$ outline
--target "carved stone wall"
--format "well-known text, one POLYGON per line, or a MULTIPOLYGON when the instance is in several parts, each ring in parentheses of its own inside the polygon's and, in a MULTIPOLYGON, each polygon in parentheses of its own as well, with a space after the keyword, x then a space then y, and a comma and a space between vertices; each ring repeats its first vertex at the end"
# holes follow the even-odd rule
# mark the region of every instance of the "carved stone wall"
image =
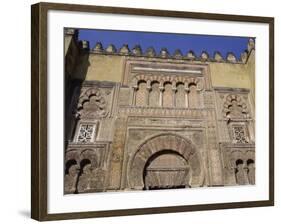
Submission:
POLYGON ((65 155, 65 175, 64 190, 65 194, 72 193, 80 193, 98 191, 105 191, 106 189, 105 180, 108 174, 107 173, 109 161, 108 160, 109 148, 109 144, 105 142, 101 142, 93 144, 87 143, 73 143, 69 144, 69 145, 65 155))
POLYGON ((233 144, 223 143, 220 145, 222 152, 224 164, 224 185, 238 185, 255 184, 255 144, 233 144))
MULTIPOLYGON (((83 81, 81 88, 73 96, 73 104, 71 112, 75 118, 75 124, 70 132, 65 154, 65 193, 76 193, 106 191, 168 189, 210 186, 255 184, 254 116, 249 101, 249 89, 213 87, 210 76, 209 66, 205 63, 199 64, 189 62, 175 63, 169 59, 153 61, 128 57, 125 62, 125 67, 121 82, 95 81, 83 81)), ((153 57, 154 52, 151 51, 147 53, 153 57)), ((122 52, 128 54, 125 47, 122 52)), ((166 55, 162 52, 163 59, 166 55)), ((114 51, 112 47, 108 51, 114 51)))
POLYGON ((255 139, 254 126, 255 120, 251 109, 250 96, 250 90, 242 89, 216 88, 217 108, 218 120, 217 120, 220 136, 220 150, 221 150, 224 167, 224 185, 236 185, 255 184, 255 139))

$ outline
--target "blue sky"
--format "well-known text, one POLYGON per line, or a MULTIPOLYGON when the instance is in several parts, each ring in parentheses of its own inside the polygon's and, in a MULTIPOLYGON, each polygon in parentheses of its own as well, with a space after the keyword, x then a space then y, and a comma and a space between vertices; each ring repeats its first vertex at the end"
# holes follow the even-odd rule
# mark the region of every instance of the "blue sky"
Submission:
POLYGON ((219 36, 200 35, 184 34, 161 33, 145 32, 121 31, 106 30, 84 29, 80 29, 79 32, 79 40, 88 40, 90 43, 90 48, 93 48, 97 42, 101 42, 105 49, 109 44, 114 44, 117 49, 121 48, 123 44, 128 44, 131 50, 135 45, 139 44, 144 52, 148 47, 154 47, 157 53, 165 46, 172 55, 176 49, 180 49, 184 55, 190 50, 194 51, 198 57, 202 51, 207 51, 212 58, 215 51, 219 51, 225 59, 227 53, 231 52, 235 54, 237 58, 240 58, 240 54, 246 50, 249 37, 241 37, 219 36))

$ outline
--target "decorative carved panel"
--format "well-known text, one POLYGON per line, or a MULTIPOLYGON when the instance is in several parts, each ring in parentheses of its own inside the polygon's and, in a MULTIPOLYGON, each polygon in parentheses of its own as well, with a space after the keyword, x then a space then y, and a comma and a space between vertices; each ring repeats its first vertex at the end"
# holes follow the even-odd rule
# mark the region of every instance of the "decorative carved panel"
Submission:
POLYGON ((154 107, 159 107, 160 105, 160 95, 159 82, 155 81, 152 83, 151 84, 151 90, 149 94, 149 106, 154 107))
POLYGON ((245 127, 241 126, 234 126, 232 127, 233 131, 233 139, 235 143, 248 143, 248 142, 247 138, 248 139, 246 135, 245 127))
POLYGON ((82 143, 87 143, 92 142, 95 134, 95 124, 81 124, 79 130, 77 138, 77 142, 82 143))
POLYGON ((192 108, 197 108, 198 106, 199 100, 197 88, 195 84, 191 84, 189 87, 189 92, 188 97, 189 107, 192 108))
POLYGON ((163 107, 173 107, 174 92, 173 92, 172 88, 172 84, 169 82, 168 82, 164 84, 163 99, 163 107))
POLYGON ((96 87, 92 87, 94 88, 89 88, 84 92, 81 95, 78 102, 76 116, 80 118, 98 118, 105 117, 108 113, 109 112, 108 108, 108 104, 107 100, 109 100, 109 98, 108 94, 110 94, 110 89, 107 95, 98 88, 96 87))
POLYGON ((176 95, 175 99, 176 97, 176 107, 181 108, 187 107, 186 102, 186 92, 184 86, 184 84, 182 83, 178 83, 177 86, 176 95))
POLYGON ((107 163, 108 159, 109 146, 108 143, 93 143, 89 144, 87 143, 83 144, 77 143, 71 143, 65 156, 65 183, 64 190, 66 194, 73 193, 81 193, 88 192, 103 191, 105 187, 105 178, 106 172, 103 171, 109 167, 107 163))
POLYGON ((225 179, 225 185, 233 185, 237 184, 238 185, 255 184, 255 144, 238 144, 222 143, 221 146, 224 167, 225 179))
POLYGON ((144 108, 126 107, 120 107, 118 111, 119 116, 124 115, 145 116, 152 116, 167 117, 172 116, 181 117, 185 117, 197 119, 201 119, 208 114, 208 111, 204 110, 192 109, 180 108, 174 109, 176 108, 144 108))
POLYGON ((225 117, 232 120, 235 119, 247 118, 248 113, 247 104, 243 101, 242 97, 236 94, 229 94, 226 98, 224 103, 223 105, 223 109, 224 117, 225 117))
POLYGON ((146 82, 144 81, 142 81, 138 83, 138 88, 136 92, 136 106, 147 106, 147 93, 146 82))

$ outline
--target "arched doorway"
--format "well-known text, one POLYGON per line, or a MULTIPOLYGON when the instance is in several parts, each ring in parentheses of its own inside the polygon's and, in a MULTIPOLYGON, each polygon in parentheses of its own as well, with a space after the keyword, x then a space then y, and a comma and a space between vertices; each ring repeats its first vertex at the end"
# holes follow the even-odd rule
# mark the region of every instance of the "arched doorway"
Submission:
POLYGON ((145 166, 143 174, 144 182, 144 189, 146 190, 169 189, 184 188, 189 186, 189 166, 187 161, 181 155, 174 151, 170 150, 163 150, 158 153, 156 153, 150 157, 145 166))
POLYGON ((140 190, 152 188, 165 188, 163 187, 177 188, 185 186, 195 187, 202 186, 204 181, 204 172, 202 165, 200 154, 193 143, 189 140, 176 134, 170 133, 165 133, 150 138, 142 143, 131 157, 129 163, 127 174, 127 188, 140 190), (174 177, 176 172, 183 178, 180 182, 179 180, 172 183, 174 177), (149 179, 161 178, 168 179, 164 181, 149 181, 149 179), (167 161, 174 162, 171 166, 167 161), (158 175, 153 175, 154 171, 158 175), (172 171, 173 168, 176 171, 172 171))

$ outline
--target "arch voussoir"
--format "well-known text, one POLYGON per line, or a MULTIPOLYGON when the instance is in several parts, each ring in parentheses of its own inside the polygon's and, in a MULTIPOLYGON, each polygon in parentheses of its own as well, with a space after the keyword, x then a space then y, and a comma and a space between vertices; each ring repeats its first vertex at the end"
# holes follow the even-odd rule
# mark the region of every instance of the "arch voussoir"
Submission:
POLYGON ((148 141, 146 144, 148 149, 147 152, 148 150, 149 154, 148 156, 154 153, 158 150, 158 148, 157 144, 153 141, 148 141))
POLYGON ((165 142, 168 140, 164 140, 166 139, 162 136, 161 136, 155 140, 158 148, 158 150, 163 149, 166 147, 167 147, 167 143, 165 142))

